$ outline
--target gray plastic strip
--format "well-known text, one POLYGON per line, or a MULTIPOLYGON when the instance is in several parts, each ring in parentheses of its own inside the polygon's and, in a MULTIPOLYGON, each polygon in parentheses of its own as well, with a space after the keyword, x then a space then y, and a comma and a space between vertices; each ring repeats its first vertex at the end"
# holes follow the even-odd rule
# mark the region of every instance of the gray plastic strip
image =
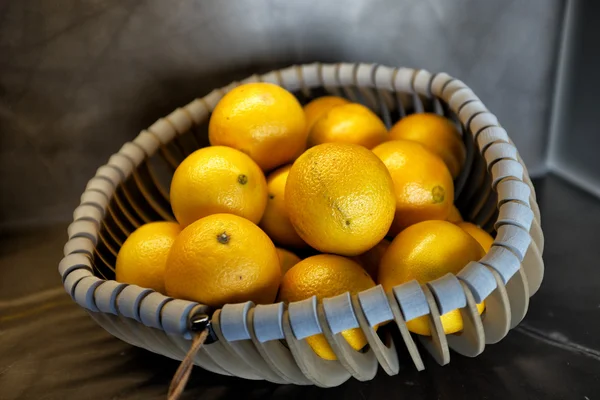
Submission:
POLYGON ((302 80, 300 76, 299 66, 295 65, 284 69, 280 70, 280 75, 283 86, 288 90, 293 92, 302 89, 302 80))
POLYGON ((100 311, 95 302, 95 298, 94 294, 97 287, 101 285, 104 281, 94 276, 90 276, 84 278, 79 281, 75 287, 74 293, 73 297, 77 304, 91 311, 96 312, 100 311))
POLYGON ((150 157, 155 154, 160 147, 161 147, 161 143, 158 137, 151 132, 147 130, 143 130, 131 143, 143 151, 144 157, 150 157))
POLYGON ((375 73, 375 83, 376 87, 384 90, 393 91, 394 89, 392 82, 395 74, 395 70, 396 69, 384 66, 379 66, 375 73))
POLYGON ((224 337, 229 341, 234 341, 251 339, 247 324, 247 315, 249 310, 255 303, 248 301, 250 302, 235 304, 227 304, 222 307, 220 314, 220 326, 224 337))
POLYGON ((394 319, 394 317, 387 298, 386 294, 381 285, 378 285, 374 287, 360 292, 357 296, 360 303, 361 307, 370 326, 374 327, 379 324, 394 319))
POLYGON ((161 316, 162 314, 161 320, 163 329, 169 334, 173 334, 180 335, 187 339, 192 339, 192 334, 189 330, 188 322, 191 314, 194 309, 200 305, 198 303, 179 299, 174 299, 163 305, 161 316))
POLYGON ((97 177, 101 177, 111 182, 111 184, 115 187, 121 182, 123 174, 120 169, 114 166, 104 165, 97 169, 95 176, 97 177))
POLYGON ((498 205, 501 206, 504 202, 511 201, 519 201, 525 204, 530 205, 530 198, 531 190, 529 186, 525 183, 521 181, 511 180, 507 180, 505 181, 499 182, 496 188, 498 196, 498 205))
POLYGON ((97 226, 99 226, 103 218, 104 213, 100 208, 94 205, 88 204, 83 204, 74 209, 73 216, 73 221, 82 220, 92 221, 97 226))
POLYGON ((520 261, 516 255, 511 251, 504 247, 493 244, 490 250, 480 261, 480 263, 492 268, 500 275, 504 284, 506 284, 510 279, 520 268, 520 261))
POLYGON ((177 133, 173 126, 165 118, 161 118, 148 128, 147 130, 154 134, 159 140, 163 144, 167 144, 171 142, 175 137, 177 133))
POLYGON ((512 144, 500 142, 491 144, 484 152, 484 155, 488 168, 496 162, 503 159, 511 159, 517 162, 517 150, 512 144))
POLYGON ((282 323, 282 319, 284 310, 284 303, 275 303, 277 304, 262 305, 258 305, 254 308, 253 319, 253 328, 258 341, 262 343, 273 340, 280 340, 284 338, 282 323))
POLYGON ((69 225, 67 230, 69 239, 72 239, 78 237, 85 237, 91 239, 95 246, 97 243, 97 237, 98 227, 96 223, 91 221, 85 220, 78 220, 73 222, 69 225))
POLYGON ((429 71, 423 69, 419 69, 414 75, 412 85, 414 91, 418 94, 424 96, 422 97, 430 98, 432 97, 431 88, 431 83, 433 76, 429 71))
POLYGON ((331 330, 333 334, 336 334, 349 329, 358 328, 359 324, 352 307, 350 294, 347 291, 346 293, 336 296, 324 299, 323 302, 324 311, 331 330))
POLYGON ((415 70, 411 68, 406 68, 398 68, 393 82, 393 86, 396 91, 406 93, 413 93, 412 83, 412 79, 415 73, 415 70))
POLYGON ((437 97, 441 97, 444 89, 447 84, 448 84, 455 79, 446 73, 437 73, 433 78, 431 84, 431 91, 433 95, 437 97))
POLYGON ((458 118, 464 126, 468 126, 473 118, 480 113, 489 112, 483 103, 479 100, 475 100, 463 105, 458 114, 458 118))
POLYGON ((87 190, 80 196, 80 205, 91 205, 98 208, 101 212, 103 216, 108 205, 108 198, 104 194, 94 190, 87 190))
POLYGON ((409 321, 418 317, 429 314, 429 307, 424 293, 420 285, 417 281, 414 280, 394 287, 392 290, 398 302, 404 317, 404 321, 409 321))
POLYGON ((178 108, 165 118, 172 124, 178 135, 184 134, 190 131, 193 125, 193 121, 189 113, 185 109, 181 108, 178 108))
MULTIPOLYGON (((139 166, 146 157, 146 153, 145 153, 143 148, 131 142, 128 142, 123 145, 119 151, 119 153, 126 157, 133 162, 134 166, 139 166)), ((158 146, 160 144, 157 139, 153 137, 150 133, 142 135, 149 138, 145 140, 153 140, 147 144, 154 143, 158 146)))
POLYGON ((93 268, 90 260, 86 255, 74 253, 66 256, 60 261, 58 269, 60 274, 63 281, 64 282, 66 276, 74 270, 83 268, 89 270, 87 271, 93 272, 93 268))
POLYGON ((531 238, 528 232, 523 229, 513 225, 503 225, 497 228, 497 233, 494 244, 501 245, 510 249, 516 254, 520 261, 522 261, 529 246, 531 241, 531 238))
POLYGON ((484 112, 486 113, 481 113, 473 117, 468 127, 473 134, 474 140, 478 140, 478 135, 486 128, 493 126, 498 126, 498 120, 494 114, 488 112, 484 112))
POLYGON ((112 167, 116 169, 121 172, 122 176, 122 180, 126 179, 132 174, 134 167, 132 160, 126 156, 120 153, 116 153, 111 156, 108 161, 107 165, 112 167))
POLYGON ((72 254, 86 254, 92 258, 95 245, 90 238, 84 237, 75 237, 75 238, 68 240, 63 249, 64 256, 72 254))
POLYGON ((210 113, 204 101, 200 99, 196 99, 184 107, 184 108, 189 114, 193 121, 195 125, 200 125, 208 121, 210 113))
MULTIPOLYGON (((445 99, 449 99, 452 95, 455 92, 469 87, 463 82, 457 79, 453 79, 455 80, 450 81, 444 88, 440 96, 441 98, 445 99)), ((455 111, 457 110, 452 110, 455 111)))
POLYGON ((477 137, 477 143, 481 153, 483 153, 492 143, 499 142, 509 143, 509 138, 507 133, 505 129, 501 127, 497 126, 491 126, 482 130, 477 137))
POLYGON ((518 162, 513 160, 500 160, 494 164, 491 168, 492 182, 492 188, 495 190, 497 184, 502 180, 506 178, 514 178, 518 180, 523 180, 523 169, 522 165, 518 162))
POLYGON ((513 201, 503 203, 499 208, 499 214, 495 225, 495 229, 498 230, 500 226, 508 224, 517 226, 529 232, 534 218, 534 215, 530 207, 513 201))
POLYGON ((495 290, 497 286, 496 280, 492 272, 486 267, 484 265, 477 262, 470 262, 457 274, 457 278, 466 284, 473 296, 476 303, 479 304, 495 290))
POLYGON ((317 300, 316 296, 312 296, 312 297, 301 301, 290 303, 288 307, 290 323, 292 329, 295 337, 300 340, 323 332, 318 322, 316 306, 317 304, 317 300))
POLYGON ((151 289, 145 289, 135 285, 127 285, 119 294, 117 298, 117 308, 120 314, 128 318, 134 319, 141 323, 140 310, 140 304, 143 298, 153 292, 151 289))
POLYGON ((454 92, 448 99, 448 103, 451 109, 458 113, 458 112, 465 103, 470 102, 479 101, 479 98, 475 95, 471 89, 467 88, 463 88, 454 92))
MULTIPOLYGON (((203 99, 211 113, 223 96, 224 95, 221 89, 216 89, 207 94, 203 99)), ((264 76, 261 76, 261 81, 263 77, 264 76)))
POLYGON ((320 70, 320 63, 312 63, 314 64, 302 65, 300 68, 301 74, 305 85, 310 88, 314 88, 321 85, 320 70))
POLYGON ((171 298, 163 295, 157 292, 151 292, 141 300, 139 308, 140 320, 144 325, 154 328, 162 330, 161 317, 161 312, 164 305, 168 302, 174 300, 171 298))
POLYGON ((117 282, 113 280, 103 281, 102 284, 97 287, 94 293, 95 303, 98 308, 100 312, 113 314, 118 316, 117 302, 117 298, 121 291, 127 286, 126 284, 117 282))
POLYGON ((93 177, 87 184, 85 190, 92 190, 97 191, 104 194, 108 200, 111 198, 114 192, 114 187, 111 182, 103 178, 99 177, 93 177))
POLYGON ((78 282, 85 277, 90 277, 94 275, 89 270, 85 269, 75 269, 67 275, 64 281, 63 285, 67 293, 72 297, 74 296, 74 290, 78 282))
POLYGON ((451 273, 448 274, 427 283, 436 300, 440 314, 441 315, 456 309, 462 308, 466 306, 466 300, 464 292, 460 283, 456 276, 451 273))

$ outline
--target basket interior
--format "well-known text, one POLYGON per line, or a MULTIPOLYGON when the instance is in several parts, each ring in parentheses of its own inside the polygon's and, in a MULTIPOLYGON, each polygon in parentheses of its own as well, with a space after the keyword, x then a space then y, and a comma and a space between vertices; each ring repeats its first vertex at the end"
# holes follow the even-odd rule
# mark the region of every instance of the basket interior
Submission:
MULTIPOLYGON (((147 156, 128 178, 117 187, 109 203, 98 233, 98 240, 92 259, 95 275, 107 280, 115 279, 115 269, 116 257, 122 244, 133 231, 145 223, 164 220, 175 221, 169 200, 170 181, 176 168, 183 159, 196 150, 209 145, 208 140, 208 120, 208 114, 205 121, 178 135, 169 143, 161 145, 155 154, 147 156)), ((442 100, 435 98, 429 98, 408 92, 394 92, 382 89, 376 89, 347 85, 349 86, 298 90, 293 92, 303 106, 314 98, 326 95, 335 95, 363 104, 379 115, 388 128, 405 116, 413 113, 430 112, 444 115, 454 121, 461 131, 467 151, 467 160, 461 173, 455 181, 455 203, 465 220, 481 225, 488 232, 495 236, 494 223, 498 214, 496 205, 497 195, 491 188, 491 178, 482 155, 474 149, 473 142, 455 113, 442 100)))

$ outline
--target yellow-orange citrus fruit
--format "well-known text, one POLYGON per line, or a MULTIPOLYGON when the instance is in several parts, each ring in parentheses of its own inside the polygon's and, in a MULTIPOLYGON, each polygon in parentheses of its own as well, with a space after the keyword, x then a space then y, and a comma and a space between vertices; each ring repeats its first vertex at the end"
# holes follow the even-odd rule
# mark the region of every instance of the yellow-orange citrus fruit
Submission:
POLYGON ((209 140, 212 145, 222 145, 235 148, 249 155, 262 169, 266 171, 290 162, 305 148, 307 135, 304 112, 300 104, 293 95, 281 87, 270 83, 247 83, 233 89, 222 98, 215 108, 209 122, 209 140))
POLYGON ((446 220, 455 196, 452 178, 446 166, 442 160, 419 143, 405 140, 394 140, 382 144, 373 149, 373 153, 381 159, 391 174, 394 183, 396 204, 396 213, 390 232, 394 236, 403 229, 413 224, 427 220, 446 220))
POLYGON ((451 222, 456 224, 463 221, 462 214, 461 216, 460 212, 454 204, 453 204, 450 209, 447 219, 447 221, 451 222))
POLYGON ((116 261, 116 280, 123 283, 134 284, 145 288, 149 288, 166 295, 164 277, 168 254, 175 239, 181 231, 181 227, 177 223, 169 222, 154 222, 143 225, 134 231, 126 240, 119 251, 116 261))
MULTIPOLYGON (((319 302, 325 298, 331 297, 348 292, 354 294, 375 286, 375 284, 366 271, 356 262, 341 256, 325 254, 321 254, 304 259, 289 270, 284 276, 281 284, 279 297, 281 301, 288 302, 300 301, 316 295, 319 302)), ((323 334, 319 334, 306 338, 308 343, 318 356, 328 360, 333 360, 337 358, 323 334)), ((360 350, 368 343, 360 327, 340 332, 354 350, 360 350)))
POLYGON ((368 108, 359 104, 353 103, 341 105, 332 108, 315 121, 310 130, 308 137, 308 145, 309 147, 324 143, 344 143, 357 144, 370 149, 388 139, 388 134, 387 129, 379 117, 368 108))
POLYGON ((269 236, 274 242, 280 245, 294 247, 305 247, 306 243, 302 240, 290 222, 285 205, 285 188, 291 165, 287 165, 278 169, 270 174, 267 179, 267 184, 268 198, 266 208, 262 219, 260 222, 260 226, 269 236))
POLYGON ((494 241, 493 237, 488 233, 478 226, 472 223, 466 222, 461 222, 456 225, 458 226, 474 238, 481 246, 487 253, 490 249, 494 241))
POLYGON ((349 101, 341 97, 335 96, 324 96, 315 99, 311 101, 303 107, 305 113, 306 121, 307 133, 311 128, 312 126, 317 120, 331 109, 335 107, 340 105, 349 104, 349 101))
MULTIPOLYGON (((485 253, 479 243, 459 227, 447 221, 435 221, 426 221, 410 226, 397 235, 382 258, 379 270, 378 281, 386 291, 390 291, 393 287, 412 280, 417 280, 421 285, 436 279, 448 273, 456 274, 470 262, 479 260, 485 253)), ((463 326, 462 318, 459 310, 453 310, 441 316, 442 325, 446 334, 456 333, 462 330, 463 326)), ((408 329, 412 332, 423 335, 430 335, 427 317, 423 316, 407 322, 408 329)), ((483 303, 477 306, 480 314, 484 307, 483 303)))
POLYGON ((276 249, 278 254, 279 259, 281 268, 282 276, 290 269, 299 262, 302 260, 295 254, 285 249, 277 247, 276 249))
POLYGON ((442 116, 431 113, 419 113, 412 114, 398 121, 390 130, 390 140, 401 139, 416 141, 420 143, 444 160, 450 171, 453 178, 458 176, 466 158, 466 150, 461 138, 459 131, 452 121, 442 116))
POLYGON ((264 212, 267 201, 267 185, 263 172, 253 160, 245 154, 232 148, 223 146, 214 146, 200 149, 191 154, 178 166, 172 179, 170 195, 171 205, 175 216, 179 222, 184 227, 199 219, 212 214, 221 213, 230 213, 246 218, 255 223, 259 222, 264 212))
POLYGON ((369 274, 374 280, 377 280, 379 265, 383 256, 387 250, 391 242, 386 239, 384 239, 374 247, 366 252, 352 258, 361 265, 369 274))
POLYGON ((214 307, 219 307, 227 303, 237 303, 252 301, 258 304, 272 303, 275 299, 281 278, 280 262, 274 244, 262 230, 247 219, 231 214, 214 214, 196 221, 184 229, 175 240, 168 257, 165 278, 166 290, 168 295, 176 298, 194 301, 214 307))
POLYGON ((288 176, 285 193, 286 210, 294 227, 302 239, 320 252, 352 256, 360 254, 372 248, 384 238, 394 217, 395 205, 393 182, 384 164, 370 150, 358 145, 335 143, 328 143, 309 148, 293 165, 288 176))

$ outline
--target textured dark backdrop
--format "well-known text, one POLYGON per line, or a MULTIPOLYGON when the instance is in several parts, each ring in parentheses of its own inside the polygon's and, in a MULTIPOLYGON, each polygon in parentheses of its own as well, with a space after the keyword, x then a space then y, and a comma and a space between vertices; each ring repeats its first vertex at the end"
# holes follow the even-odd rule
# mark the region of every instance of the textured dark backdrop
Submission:
POLYGON ((534 0, 522 1, 432 0, 274 1, 52 0, 16 0, 0 2, 0 225, 34 224, 69 219, 87 180, 102 163, 126 141, 160 117, 212 89, 248 74, 290 64, 317 61, 359 61, 429 69, 433 72, 445 71, 467 82, 508 129, 533 174, 542 172, 555 68, 564 0, 534 0))

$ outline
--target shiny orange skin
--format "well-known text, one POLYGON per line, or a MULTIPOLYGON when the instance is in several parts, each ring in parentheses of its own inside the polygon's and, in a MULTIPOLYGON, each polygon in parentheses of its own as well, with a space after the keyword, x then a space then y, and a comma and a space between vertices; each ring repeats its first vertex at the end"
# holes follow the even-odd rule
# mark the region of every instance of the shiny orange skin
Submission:
POLYGON ((456 225, 458 226, 474 238, 482 247, 487 253, 490 249, 494 241, 493 237, 488 233, 478 226, 472 223, 466 222, 461 222, 456 225))
POLYGON ((331 109, 340 105, 349 104, 350 102, 342 97, 334 96, 324 96, 315 99, 306 104, 303 108, 305 113, 307 133, 309 131, 317 120, 325 114, 331 109))
POLYGON ((278 245, 300 248, 307 246, 298 234, 291 223, 285 205, 285 188, 291 165, 287 165, 272 172, 267 178, 267 183, 268 199, 264 214, 260 222, 260 226, 269 236, 278 245))
POLYGON ((379 117, 368 108, 360 104, 354 103, 349 104, 341 105, 332 108, 315 121, 310 130, 308 137, 308 146, 310 147, 324 143, 344 143, 357 144, 370 149, 390 138, 386 127, 379 117))
POLYGON ((286 272, 290 269, 302 260, 295 254, 285 249, 277 247, 276 250, 278 254, 279 259, 281 268, 282 276, 284 276, 286 272))
POLYGON ((283 88, 274 84, 261 82, 243 84, 232 90, 221 99, 215 108, 209 122, 209 140, 212 145, 221 145, 235 148, 247 154, 265 171, 271 170, 292 161, 306 146, 306 124, 304 112, 300 104, 292 94, 283 88))
POLYGON ((273 243, 263 231, 247 219, 231 214, 213 214, 191 224, 183 230, 174 242, 168 257, 165 280, 167 294, 175 298, 194 301, 217 308, 229 303, 237 303, 252 301, 258 304, 272 303, 275 299, 281 279, 281 271, 279 258, 273 243))
POLYGON ((369 274, 374 280, 377 280, 379 265, 383 256, 387 250, 391 243, 388 239, 384 239, 371 249, 364 253, 352 258, 361 265, 369 274))
POLYGON ((442 116, 432 113, 419 113, 406 116, 397 122, 390 130, 390 140, 402 139, 415 141, 420 143, 444 160, 450 171, 453 178, 457 178, 466 159, 466 149, 464 145, 459 131, 452 121, 442 116))
POLYGON ((302 239, 312 247, 322 252, 351 256, 361 254, 373 247, 384 238, 394 217, 395 205, 393 182, 384 164, 370 151, 358 145, 335 143, 327 143, 310 148, 293 164, 287 179, 285 195, 286 208, 292 224, 302 239))
POLYGON ((245 154, 232 148, 223 146, 213 146, 200 149, 191 154, 178 166, 172 179, 170 194, 171 205, 176 218, 183 227, 199 219, 212 214, 221 213, 231 213, 246 218, 255 223, 259 222, 263 215, 267 201, 267 185, 263 172, 253 160, 245 154))
POLYGON ((396 214, 390 231, 390 235, 395 235, 410 225, 427 220, 446 220, 454 199, 454 188, 452 178, 446 166, 442 160, 419 143, 405 140, 395 140, 386 142, 374 148, 373 153, 381 159, 389 171, 393 179, 396 204, 396 214))
POLYGON ((145 288, 149 288, 161 293, 166 294, 164 278, 167 261, 167 257, 175 239, 181 231, 179 224, 171 222, 152 222, 141 226, 130 235, 123 244, 117 255, 115 271, 116 275, 115 280, 124 283, 137 285, 145 288))

